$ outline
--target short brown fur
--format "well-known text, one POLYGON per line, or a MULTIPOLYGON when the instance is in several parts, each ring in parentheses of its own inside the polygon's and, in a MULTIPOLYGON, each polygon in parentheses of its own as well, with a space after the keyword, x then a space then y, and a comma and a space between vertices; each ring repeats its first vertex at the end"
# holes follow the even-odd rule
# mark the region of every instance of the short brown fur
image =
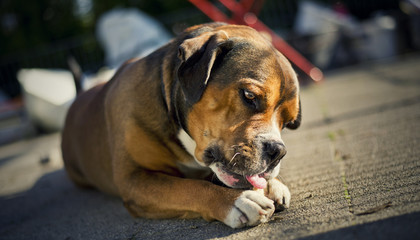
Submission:
MULTIPOLYGON (((274 114, 278 114, 279 126, 296 118, 298 114, 298 93, 296 89, 295 76, 291 69, 281 73, 284 79, 279 79, 280 68, 292 69, 285 58, 279 55, 264 62, 263 69, 259 74, 266 76, 266 80, 260 83, 260 92, 269 96, 266 100, 267 109, 260 114, 252 116, 238 97, 238 82, 235 75, 225 77, 235 80, 228 83, 221 81, 222 73, 213 75, 200 100, 191 106, 183 101, 188 97, 177 79, 177 72, 181 63, 178 48, 185 41, 204 34, 209 35, 202 41, 207 43, 216 31, 223 31, 229 36, 246 39, 254 45, 266 51, 275 51, 268 42, 255 31, 251 31, 244 27, 218 24, 209 24, 190 28, 165 46, 143 59, 131 60, 123 65, 109 82, 82 93, 76 100, 69 111, 62 137, 62 150, 64 162, 69 176, 77 185, 94 187, 107 193, 120 196, 130 213, 135 216, 151 218, 166 218, 175 217, 188 218, 201 216, 208 220, 216 219, 223 222, 242 190, 216 185, 203 179, 188 179, 178 166, 183 163, 195 162, 194 157, 187 152, 177 136, 183 117, 189 134, 197 142, 196 157, 200 162, 206 146, 214 139, 219 139, 232 144, 237 141, 241 131, 253 136, 255 128, 264 128, 271 120, 274 114), (285 97, 289 98, 279 106, 278 102, 285 97), (282 83, 285 90, 280 92, 282 83), (244 121, 249 116, 252 121, 244 121)), ((219 32, 221 39, 215 39, 215 44, 225 41, 223 33, 219 32)), ((217 66, 223 73, 224 66, 217 66)))

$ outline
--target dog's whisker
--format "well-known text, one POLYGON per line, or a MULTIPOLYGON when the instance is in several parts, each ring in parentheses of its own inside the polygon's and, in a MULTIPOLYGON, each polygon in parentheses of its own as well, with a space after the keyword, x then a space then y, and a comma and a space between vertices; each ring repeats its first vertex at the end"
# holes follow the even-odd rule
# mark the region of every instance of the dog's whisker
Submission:
POLYGON ((239 155, 241 154, 239 152, 236 152, 233 156, 229 162, 230 164, 238 154, 239 155))

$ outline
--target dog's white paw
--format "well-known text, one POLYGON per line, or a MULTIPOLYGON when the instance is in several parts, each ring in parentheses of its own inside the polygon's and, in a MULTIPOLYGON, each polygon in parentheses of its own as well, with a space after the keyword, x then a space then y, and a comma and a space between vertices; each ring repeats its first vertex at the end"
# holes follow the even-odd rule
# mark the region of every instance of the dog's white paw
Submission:
POLYGON ((240 196, 235 200, 234 205, 228 214, 224 222, 224 223, 233 228, 238 228, 246 226, 254 226, 268 221, 274 212, 275 208, 274 206, 274 202, 259 192, 251 190, 243 191, 240 196))
POLYGON ((289 190, 287 186, 282 183, 278 180, 278 179, 274 178, 268 181, 268 184, 266 190, 265 188, 266 193, 265 193, 268 198, 272 200, 278 205, 285 208, 289 208, 290 204, 291 195, 289 190))

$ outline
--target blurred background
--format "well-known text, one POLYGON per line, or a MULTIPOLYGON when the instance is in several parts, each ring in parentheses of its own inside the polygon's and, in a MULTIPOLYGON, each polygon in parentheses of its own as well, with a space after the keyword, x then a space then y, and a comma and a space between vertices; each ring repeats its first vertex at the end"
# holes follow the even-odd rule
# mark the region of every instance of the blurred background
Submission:
MULTIPOLYGON (((61 129, 66 111, 76 94, 73 80, 75 76, 82 79, 82 88, 86 89, 99 82, 108 80, 116 69, 124 60, 138 56, 144 56, 159 47, 188 26, 213 21, 210 17, 192 3, 201 1, 174 0, 37 0, 33 1, 19 0, 0 0, 0 145, 14 141, 61 129)), ((285 41, 302 55, 312 64, 324 72, 369 61, 396 59, 407 54, 416 54, 420 49, 420 0, 343 0, 339 1, 325 0, 266 0, 256 1, 252 13, 271 31, 285 41)), ((235 14, 221 1, 202 1, 212 4, 230 19, 235 19, 235 14)), ((299 74, 302 85, 313 82, 305 72, 299 74)), ((240 3, 232 0, 227 2, 240 3)))

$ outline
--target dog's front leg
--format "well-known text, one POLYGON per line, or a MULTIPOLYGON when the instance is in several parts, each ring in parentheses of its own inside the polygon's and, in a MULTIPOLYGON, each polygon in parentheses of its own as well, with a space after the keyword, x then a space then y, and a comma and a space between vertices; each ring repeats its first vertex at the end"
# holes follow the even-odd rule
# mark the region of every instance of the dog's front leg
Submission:
POLYGON ((202 216, 205 220, 218 220, 223 222, 231 227, 236 228, 246 226, 251 226, 268 221, 274 211, 274 202, 258 192, 250 190, 246 191, 222 187, 203 180, 186 179, 175 177, 161 173, 147 171, 142 169, 138 169, 128 174, 123 174, 115 178, 116 182, 125 205, 132 215, 140 217, 153 218, 171 218, 176 217, 185 218, 189 218, 202 216))

